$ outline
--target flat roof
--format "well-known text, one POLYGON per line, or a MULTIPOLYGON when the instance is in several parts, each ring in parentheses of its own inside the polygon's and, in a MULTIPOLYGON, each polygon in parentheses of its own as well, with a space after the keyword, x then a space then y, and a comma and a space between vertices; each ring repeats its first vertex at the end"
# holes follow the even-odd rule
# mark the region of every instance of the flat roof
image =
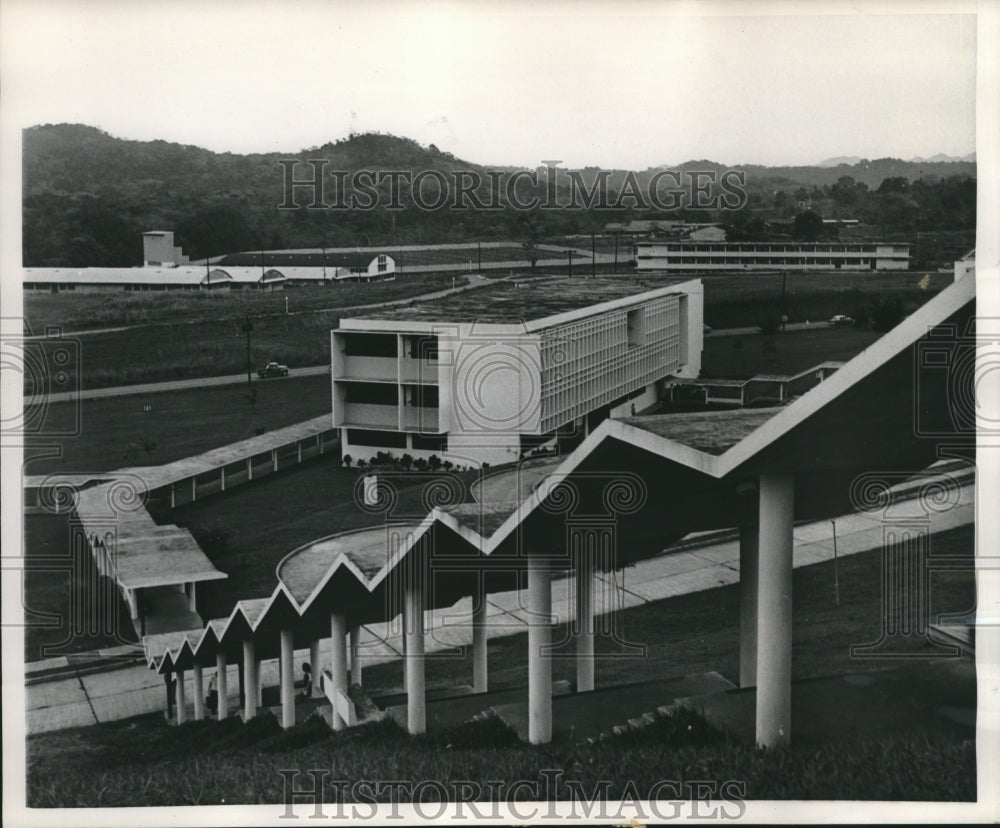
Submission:
POLYGON ((780 411, 781 407, 754 409, 740 409, 728 411, 677 413, 620 418, 624 423, 708 454, 720 455, 733 446, 780 411))
MULTIPOLYGON (((396 320, 405 322, 472 323, 514 323, 540 320, 622 299, 637 298, 670 287, 694 281, 689 275, 644 275, 596 276, 582 273, 576 276, 508 278, 472 291, 451 294, 439 298, 373 311, 365 316, 365 320, 396 320)), ((581 263, 581 270, 588 266, 581 263)))

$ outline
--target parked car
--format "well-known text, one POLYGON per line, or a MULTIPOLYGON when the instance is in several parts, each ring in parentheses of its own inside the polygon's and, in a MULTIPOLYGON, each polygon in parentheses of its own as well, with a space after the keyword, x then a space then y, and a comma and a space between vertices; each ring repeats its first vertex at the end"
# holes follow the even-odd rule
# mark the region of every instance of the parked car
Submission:
POLYGON ((289 371, 288 367, 273 361, 257 371, 259 378, 263 379, 271 377, 283 377, 288 375, 289 371))
POLYGON ((829 324, 833 326, 850 326, 854 324, 853 318, 841 314, 837 314, 830 318, 829 324))

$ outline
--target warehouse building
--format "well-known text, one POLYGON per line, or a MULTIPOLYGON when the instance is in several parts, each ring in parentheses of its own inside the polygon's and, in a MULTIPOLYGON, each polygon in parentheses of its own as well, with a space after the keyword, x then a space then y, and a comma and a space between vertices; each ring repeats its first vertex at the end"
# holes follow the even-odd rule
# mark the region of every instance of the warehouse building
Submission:
POLYGON ((638 292, 635 283, 617 278, 554 278, 504 282, 472 292, 383 312, 363 319, 343 319, 332 335, 333 425, 341 429, 343 455, 369 460, 380 452, 472 465, 508 463, 539 448, 571 445, 608 416, 633 413, 657 402, 657 385, 670 377, 697 377, 701 366, 703 294, 700 280, 664 280, 658 288, 638 292))
POLYGON ((635 249, 637 269, 646 271, 663 270, 740 270, 763 269, 807 270, 907 270, 909 266, 909 245, 897 243, 851 243, 663 241, 637 242, 635 249))

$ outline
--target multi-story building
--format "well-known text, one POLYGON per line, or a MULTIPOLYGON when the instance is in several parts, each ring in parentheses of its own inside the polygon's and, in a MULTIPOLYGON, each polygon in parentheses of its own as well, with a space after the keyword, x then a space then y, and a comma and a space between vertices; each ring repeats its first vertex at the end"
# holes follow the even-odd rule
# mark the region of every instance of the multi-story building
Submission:
POLYGON ((331 335, 333 425, 341 429, 342 454, 366 461, 381 451, 473 465, 512 462, 539 445, 580 438, 606 416, 635 413, 656 401, 658 383, 672 377, 697 377, 701 367, 703 296, 701 281, 659 278, 654 289, 640 289, 632 279, 599 277, 530 279, 496 283, 429 302, 386 311, 363 319, 343 319, 331 335))
POLYGON ((782 269, 791 270, 907 270, 909 266, 909 244, 876 242, 872 243, 738 242, 677 241, 638 242, 635 249, 637 270, 679 270, 694 271, 717 270, 782 269))

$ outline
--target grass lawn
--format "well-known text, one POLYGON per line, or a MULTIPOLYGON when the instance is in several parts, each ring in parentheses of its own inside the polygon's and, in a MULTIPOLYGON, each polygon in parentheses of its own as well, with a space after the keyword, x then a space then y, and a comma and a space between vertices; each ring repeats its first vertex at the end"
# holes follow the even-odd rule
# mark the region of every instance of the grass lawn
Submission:
MULTIPOLYGON (((275 566, 285 555, 302 544, 339 532, 382 525, 384 513, 371 513, 359 507, 354 495, 360 472, 342 467, 334 454, 328 454, 282 474, 267 476, 234 490, 170 510, 151 508, 157 521, 177 524, 189 529, 217 568, 230 574, 228 579, 203 585, 199 592, 199 607, 204 618, 226 616, 238 600, 270 596, 277 584, 275 566)), ((423 520, 430 509, 424 499, 427 483, 441 479, 445 472, 429 475, 413 472, 394 475, 380 474, 381 483, 391 483, 397 490, 397 503, 391 518, 423 520)), ((450 474, 460 490, 479 477, 479 470, 450 474)))
POLYGON ((781 374, 790 375, 810 368, 824 361, 848 361, 877 340, 881 336, 876 332, 843 327, 837 328, 823 326, 813 329, 790 331, 767 337, 759 334, 705 338, 702 354, 702 377, 710 378, 743 379, 759 374, 781 374))
POLYGON ((127 607, 108 578, 99 578, 92 556, 86 549, 74 550, 71 544, 68 515, 25 515, 24 524, 24 566, 23 597, 25 613, 25 662, 135 642, 136 638, 127 607), (114 611, 106 614, 107 607, 114 607, 114 611))
MULTIPOLYGON (((247 726, 234 718, 220 724, 205 720, 170 729, 156 714, 125 721, 34 736, 27 740, 28 803, 31 807, 283 803, 283 769, 327 768, 326 802, 336 802, 332 780, 434 780, 445 785, 467 779, 481 787, 477 799, 489 799, 488 780, 544 780, 544 770, 562 775, 552 798, 569 799, 566 783, 579 783, 588 799, 602 779, 609 786, 598 798, 617 799, 627 795, 627 781, 644 793, 658 780, 737 780, 737 799, 818 799, 967 800, 976 798, 975 743, 933 734, 909 733, 887 739, 824 746, 806 745, 763 751, 729 741, 690 713, 663 719, 648 728, 593 744, 561 743, 532 748, 494 718, 421 737, 409 737, 391 722, 334 734, 313 718, 282 732, 273 718, 260 717, 247 726)), ((604 640, 598 650, 598 683, 633 681, 714 669, 735 676, 738 634, 737 587, 729 586, 622 611, 619 628, 627 640, 646 646, 644 659, 608 660, 614 647, 604 640)), ((879 663, 850 661, 849 646, 877 639, 880 628, 880 553, 870 551, 841 560, 842 607, 834 606, 830 562, 796 570, 793 670, 796 678, 878 668, 879 663)), ((490 641, 490 688, 525 685, 525 635, 490 641)), ((974 597, 972 570, 932 580, 932 612, 969 609, 974 597)), ((467 661, 431 657, 428 664, 429 686, 468 682, 472 670, 467 661)), ((934 552, 972 556, 971 526, 933 537, 934 552)), ((399 664, 365 669, 365 687, 398 684, 399 664)), ((548 799, 548 793, 530 788, 521 789, 521 799, 548 799)), ((555 678, 568 677, 572 664, 555 659, 555 678)), ((297 779, 298 788, 312 784, 308 776, 297 779)), ((311 805, 295 812, 312 814, 311 805)))
POLYGON ((231 385, 138 395, 82 400, 78 404, 58 403, 47 407, 43 431, 56 434, 77 430, 75 437, 31 437, 25 450, 26 474, 105 471, 128 466, 159 465, 253 436, 261 429, 273 430, 330 412, 330 384, 328 376, 320 375, 253 383, 258 395, 252 411, 245 385, 231 385), (146 441, 156 446, 150 451, 129 452, 131 444, 146 441), (62 456, 47 456, 58 448, 62 456))
POLYGON ((165 292, 127 292, 105 294, 63 293, 57 295, 29 293, 24 295, 24 314, 33 331, 40 333, 48 326, 56 325, 68 330, 136 325, 217 320, 285 314, 285 297, 291 312, 324 309, 333 309, 404 298, 451 287, 452 275, 415 274, 401 276, 391 281, 367 283, 352 282, 330 283, 326 286, 287 287, 284 291, 266 292, 251 290, 224 292, 191 291, 165 292))

